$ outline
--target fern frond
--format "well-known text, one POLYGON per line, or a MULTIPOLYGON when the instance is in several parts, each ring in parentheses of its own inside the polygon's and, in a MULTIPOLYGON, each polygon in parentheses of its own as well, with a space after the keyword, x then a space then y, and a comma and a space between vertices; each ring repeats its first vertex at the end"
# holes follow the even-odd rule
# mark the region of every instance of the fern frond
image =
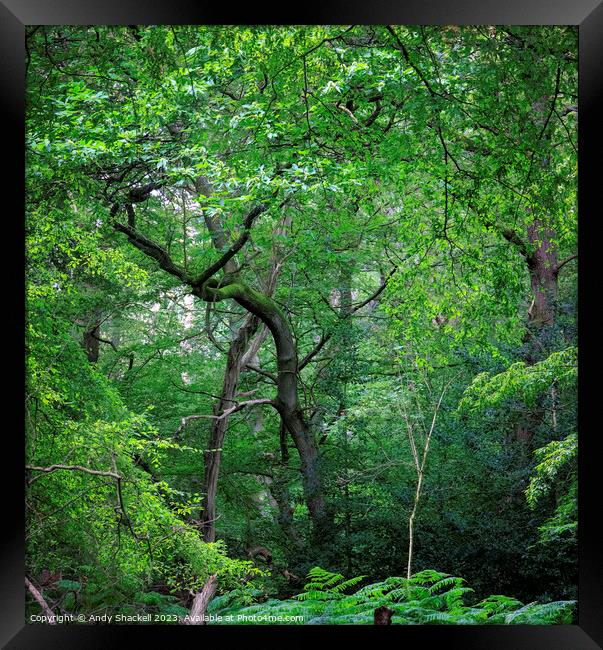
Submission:
POLYGON ((329 600, 334 599, 341 596, 335 593, 329 591, 315 590, 310 590, 308 591, 304 591, 294 597, 297 601, 316 600, 329 600))
POLYGON ((548 603, 541 603, 533 602, 505 616, 505 623, 510 624, 521 624, 525 623, 534 624, 548 624, 564 622, 571 622, 571 618, 576 601, 572 600, 566 601, 556 601, 548 603))
POLYGON ((353 578, 352 578, 340 583, 332 588, 331 591, 338 593, 341 593, 347 589, 356 585, 366 578, 366 576, 358 576, 353 578))
POLYGON ((516 610, 506 615, 505 619, 505 623, 509 624, 514 622, 518 618, 527 613, 538 603, 535 602, 531 602, 516 610))
POLYGON ((456 623, 459 617, 456 617, 452 614, 448 612, 442 612, 436 611, 423 616, 421 622, 426 623, 456 623))
POLYGON ((420 572, 411 576, 410 581, 413 584, 417 584, 422 585, 436 582, 444 578, 449 577, 449 574, 444 573, 433 570, 428 569, 420 572))
POLYGON ((475 606, 484 609, 489 612, 496 613, 512 610, 523 607, 523 603, 519 600, 502 595, 490 595, 475 606))
POLYGON ((405 587, 394 589, 388 592, 387 596, 390 600, 395 601, 399 601, 406 600, 408 596, 409 592, 406 586, 405 587))
POLYGON ((429 587, 430 593, 434 593, 443 588, 454 585, 455 586, 460 586, 464 582, 464 578, 459 578, 452 576, 448 576, 448 577, 440 579, 429 587))

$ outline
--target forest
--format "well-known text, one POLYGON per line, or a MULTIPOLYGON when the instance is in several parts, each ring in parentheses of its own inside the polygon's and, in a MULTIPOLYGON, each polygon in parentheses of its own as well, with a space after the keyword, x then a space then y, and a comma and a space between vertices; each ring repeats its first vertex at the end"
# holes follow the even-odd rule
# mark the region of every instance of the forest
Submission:
POLYGON ((50 26, 26 28, 26 176, 25 619, 30 624, 569 624, 577 618, 577 28, 569 26, 395 25, 238 26, 166 25, 50 26))

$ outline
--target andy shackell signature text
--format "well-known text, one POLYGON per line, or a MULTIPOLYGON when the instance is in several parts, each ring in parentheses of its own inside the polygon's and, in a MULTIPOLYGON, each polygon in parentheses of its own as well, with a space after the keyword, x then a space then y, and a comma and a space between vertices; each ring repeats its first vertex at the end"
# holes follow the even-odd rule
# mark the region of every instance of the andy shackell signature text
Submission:
POLYGON ((242 622, 253 623, 303 623, 304 617, 300 615, 296 616, 261 614, 248 615, 240 614, 221 615, 211 614, 205 614, 201 616, 186 615, 182 617, 172 614, 146 613, 144 614, 109 614, 95 615, 73 614, 54 615, 34 614, 29 617, 31 623, 61 624, 70 623, 109 624, 128 623, 126 624, 139 623, 145 624, 154 623, 174 623, 197 624, 202 622, 207 623, 238 623, 242 622))

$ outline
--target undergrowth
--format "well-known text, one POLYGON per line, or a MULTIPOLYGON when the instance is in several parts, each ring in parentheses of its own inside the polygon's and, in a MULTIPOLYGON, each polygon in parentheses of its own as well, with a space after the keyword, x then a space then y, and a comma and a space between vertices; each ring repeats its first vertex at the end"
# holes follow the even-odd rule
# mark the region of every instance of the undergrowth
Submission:
POLYGON ((524 604, 513 598, 501 595, 492 595, 474 604, 465 604, 473 590, 465 585, 464 579, 432 570, 426 570, 416 574, 409 579, 401 577, 390 577, 383 581, 364 585, 352 593, 347 593, 360 584, 366 576, 360 576, 346 580, 343 575, 315 567, 308 573, 308 581, 301 593, 287 600, 273 599, 243 607, 228 593, 213 600, 208 609, 212 624, 373 624, 374 609, 385 605, 393 611, 392 624, 571 624, 574 618, 575 600, 524 604))

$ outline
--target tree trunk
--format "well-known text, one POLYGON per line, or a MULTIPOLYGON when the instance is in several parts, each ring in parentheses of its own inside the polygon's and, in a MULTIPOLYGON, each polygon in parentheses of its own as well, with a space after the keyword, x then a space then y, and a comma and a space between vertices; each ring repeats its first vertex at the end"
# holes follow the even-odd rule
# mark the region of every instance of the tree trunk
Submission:
POLYGON ((552 229, 543 225, 541 221, 536 219, 528 228, 528 236, 530 243, 535 249, 528 262, 533 301, 528 314, 530 323, 537 327, 541 328, 553 325, 555 318, 555 303, 558 288, 557 277, 557 249, 554 239, 555 234, 552 229))
POLYGON ((319 539, 329 535, 332 530, 332 519, 326 505, 319 466, 319 455, 312 429, 304 417, 299 402, 297 386, 297 350, 288 321, 278 305, 270 298, 238 281, 236 276, 226 274, 221 282, 211 279, 199 286, 194 286, 194 294, 208 302, 232 299, 263 321, 272 334, 275 344, 277 356, 277 395, 273 403, 285 426, 291 434, 300 458, 300 467, 305 498, 316 534, 319 539))
MULTIPOLYGON (((102 317, 102 313, 100 307, 95 307, 86 317, 87 324, 83 335, 81 344, 86 352, 87 358, 90 363, 94 363, 98 362, 100 349, 100 329, 102 317)), ((91 285, 84 284, 89 291, 93 289, 91 285)))
POLYGON ((288 437, 289 433, 281 419, 279 430, 280 454, 280 462, 277 461, 273 469, 273 478, 270 488, 271 493, 278 506, 277 522, 287 543, 291 544, 293 548, 299 549, 301 545, 294 523, 293 512, 294 514, 294 508, 291 502, 289 486, 288 464, 289 460, 288 437))
POLYGON ((270 491, 277 504, 278 508, 277 522, 286 540, 295 547, 299 547, 299 540, 294 526, 293 517, 294 509, 291 504, 288 486, 288 478, 284 472, 279 472, 279 468, 275 468, 273 481, 270 486, 270 491))
POLYGON ((94 324, 84 332, 82 344, 86 352, 87 358, 90 363, 98 363, 100 346, 99 335, 99 324, 94 324))
POLYGON ((391 619, 394 611, 390 609, 385 606, 382 606, 374 610, 374 625, 391 625, 391 619))
POLYGON ((300 468, 305 499, 314 528, 317 539, 323 539, 330 536, 332 531, 332 519, 327 507, 324 495, 318 450, 312 429, 304 418, 297 400, 297 394, 295 394, 295 403, 289 403, 277 400, 277 407, 285 425, 291 434, 300 458, 300 468))
MULTIPOLYGON (((202 510, 201 515, 201 528, 204 541, 209 542, 215 541, 216 500, 217 488, 221 458, 221 450, 228 427, 229 417, 213 420, 207 447, 204 453, 205 464, 204 469, 202 510)), ((213 409, 214 415, 218 415, 234 404, 242 367, 242 361, 251 339, 256 332, 260 321, 256 316, 250 314, 239 330, 229 349, 220 400, 216 402, 213 409)))
POLYGON ((25 584, 27 588, 33 597, 40 606, 42 610, 47 617, 47 623, 52 625, 56 625, 56 617, 55 613, 51 610, 47 603, 38 589, 25 577, 25 584))
MULTIPOLYGON (((551 349, 557 307, 556 302, 558 291, 558 249, 555 240, 556 233, 552 227, 536 217, 527 227, 527 237, 531 251, 526 256, 532 294, 532 302, 528 311, 528 326, 526 330, 526 348, 523 356, 526 363, 531 365, 546 357, 551 349)), ((520 444, 525 464, 529 464, 532 457, 534 434, 544 412, 539 403, 526 418, 515 425, 515 438, 520 444)), ((550 144, 550 135, 546 133, 546 116, 549 97, 542 97, 533 107, 537 117, 536 123, 541 130, 541 138, 550 144)), ((542 159, 540 165, 545 171, 551 162, 547 153, 542 159)))
MULTIPOLYGON (((527 228, 528 238, 533 251, 527 258, 532 296, 532 302, 528 312, 528 322, 525 341, 526 345, 523 356, 525 362, 530 366, 546 357, 550 353, 556 317, 556 302, 558 291, 558 251, 554 240, 555 232, 536 218, 527 228)), ((539 403, 526 417, 517 422, 515 429, 515 439, 522 447, 522 455, 527 463, 531 461, 533 448, 533 438, 537 427, 543 416, 543 408, 539 403)))

